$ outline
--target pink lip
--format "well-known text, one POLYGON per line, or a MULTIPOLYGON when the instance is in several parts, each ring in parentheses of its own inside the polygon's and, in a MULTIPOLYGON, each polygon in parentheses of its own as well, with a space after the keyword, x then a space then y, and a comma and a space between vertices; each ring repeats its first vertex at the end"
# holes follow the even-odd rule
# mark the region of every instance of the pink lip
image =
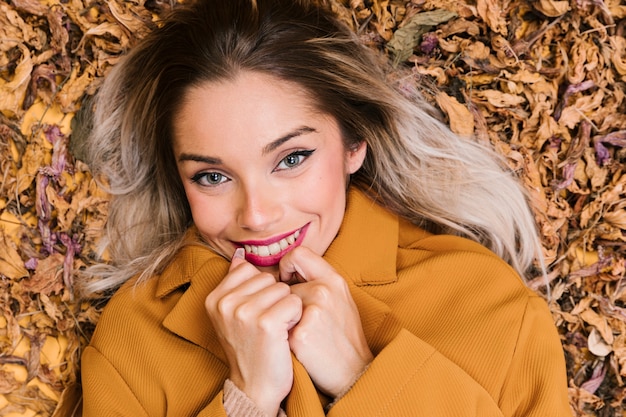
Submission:
MULTIPOLYGON (((301 245, 310 224, 308 223, 300 229, 300 234, 293 244, 290 245, 286 248, 275 255, 261 256, 251 253, 246 252, 245 256, 246 260, 256 266, 264 267, 277 265, 284 255, 295 248, 301 245)), ((288 236, 292 235, 296 231, 292 231, 266 240, 253 240, 238 242, 234 243, 239 247, 243 247, 245 245, 266 246, 275 243, 288 236)))

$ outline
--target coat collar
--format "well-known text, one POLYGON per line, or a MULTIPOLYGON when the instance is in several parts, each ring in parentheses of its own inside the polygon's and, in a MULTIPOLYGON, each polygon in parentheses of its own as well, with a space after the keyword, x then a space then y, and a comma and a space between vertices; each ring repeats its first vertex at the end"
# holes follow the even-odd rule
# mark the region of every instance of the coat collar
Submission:
MULTIPOLYGON (((396 257, 398 242, 398 219, 359 191, 350 189, 345 217, 339 232, 324 257, 347 281, 360 312, 367 340, 375 354, 388 342, 382 335, 377 335, 376 331, 385 320, 389 320, 389 309, 385 304, 366 293, 361 286, 387 284, 396 281, 396 257)), ((163 321, 163 325, 174 333, 210 351, 226 363, 225 356, 205 311, 204 304, 205 298, 217 285, 228 270, 229 262, 200 243, 196 230, 191 228, 186 238, 186 243, 174 260, 159 277, 156 294, 159 298, 181 292, 180 299, 163 321)))

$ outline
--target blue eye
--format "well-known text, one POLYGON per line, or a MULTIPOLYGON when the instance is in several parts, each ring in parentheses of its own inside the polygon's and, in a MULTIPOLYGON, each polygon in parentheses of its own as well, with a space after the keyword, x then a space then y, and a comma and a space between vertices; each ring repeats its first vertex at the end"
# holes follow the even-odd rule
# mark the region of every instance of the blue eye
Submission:
POLYGON ((227 181, 228 181, 228 177, 227 177, 220 173, 216 172, 202 172, 204 173, 199 173, 193 176, 191 179, 194 183, 197 183, 203 186, 216 186, 227 181))
POLYGON ((315 150, 304 150, 300 151, 294 152, 288 155, 280 161, 275 170, 276 171, 292 169, 298 166, 304 162, 315 150))

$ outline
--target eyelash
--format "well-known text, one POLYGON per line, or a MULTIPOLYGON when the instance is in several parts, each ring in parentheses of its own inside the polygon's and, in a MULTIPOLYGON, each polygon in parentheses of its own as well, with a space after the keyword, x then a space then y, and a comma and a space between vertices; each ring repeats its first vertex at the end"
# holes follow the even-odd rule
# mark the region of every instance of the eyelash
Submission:
POLYGON ((216 172, 202 172, 193 176, 191 179, 192 182, 199 184, 202 186, 209 187, 214 187, 219 185, 224 182, 226 182, 221 179, 226 179, 228 178, 224 175, 220 173, 216 172), (216 183, 206 183, 205 179, 212 175, 219 175, 220 177, 220 181, 216 183))
POLYGON ((274 170, 274 172, 279 171, 287 170, 296 168, 302 164, 307 158, 315 152, 315 148, 311 150, 302 150, 291 153, 281 160, 277 166, 274 170), (288 166, 284 168, 279 168, 279 166, 285 162, 288 158, 292 158, 296 157, 300 158, 296 164, 291 166, 288 166))
MULTIPOLYGON (((311 150, 302 150, 294 152, 288 155, 280 161, 276 168, 274 168, 273 172, 283 171, 297 168, 299 166, 311 155, 315 152, 315 149, 311 150), (301 158, 294 165, 283 168, 279 168, 288 158, 292 158, 295 157, 301 158)), ((229 180, 226 176, 218 172, 200 172, 191 177, 191 181, 206 187, 216 187, 229 180), (219 176, 219 180, 216 182, 206 183, 205 179, 210 176, 219 176)))

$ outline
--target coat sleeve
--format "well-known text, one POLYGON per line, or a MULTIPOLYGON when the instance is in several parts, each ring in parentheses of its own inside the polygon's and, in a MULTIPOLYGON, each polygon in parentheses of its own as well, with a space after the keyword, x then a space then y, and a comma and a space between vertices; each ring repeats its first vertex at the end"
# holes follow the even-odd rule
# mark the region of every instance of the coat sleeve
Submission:
POLYGON ((542 298, 535 296, 529 299, 520 330, 516 348, 502 391, 500 406, 506 416, 525 417, 559 416, 572 417, 573 412, 569 405, 565 359, 560 339, 547 305, 542 298))
MULTIPOLYGON (((148 417, 148 414, 124 379, 110 362, 98 350, 91 346, 87 346, 82 357, 82 363, 90 366, 82 366, 82 374, 83 406, 82 417, 148 417)), ((223 404, 223 391, 220 391, 206 407, 198 413, 196 417, 227 417, 223 404)))
POLYGON ((368 369, 354 385, 351 390, 330 409, 328 416, 371 416, 384 417, 415 416, 442 417, 537 417, 541 416, 562 417, 572 417, 572 412, 568 403, 565 366, 561 344, 545 303, 539 297, 530 297, 518 336, 518 342, 500 395, 495 398, 461 368, 430 345, 404 328, 377 356, 368 369))

